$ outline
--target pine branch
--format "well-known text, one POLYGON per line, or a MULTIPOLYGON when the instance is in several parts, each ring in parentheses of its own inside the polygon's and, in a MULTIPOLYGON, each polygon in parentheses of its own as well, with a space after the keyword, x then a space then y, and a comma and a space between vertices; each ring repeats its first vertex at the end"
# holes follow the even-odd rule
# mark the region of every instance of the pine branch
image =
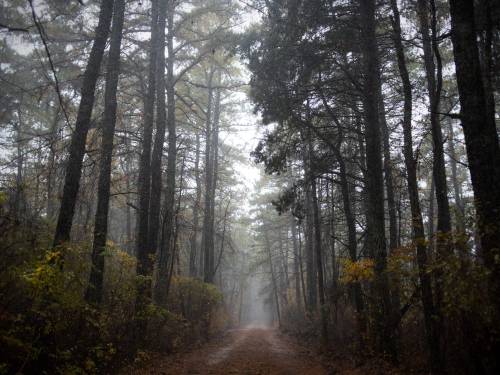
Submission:
POLYGON ((28 32, 30 31, 26 28, 14 27, 10 26, 0 23, 0 29, 5 29, 9 32, 28 32))
POLYGON ((64 106, 59 82, 53 61, 47 42, 47 36, 45 31, 36 14, 33 3, 33 0, 28 0, 32 13, 32 18, 37 29, 40 37, 44 46, 45 51, 49 61, 50 68, 52 72, 54 79, 54 84, 55 88, 58 98, 61 109, 63 111, 68 127, 70 125, 69 117, 66 110, 64 106))

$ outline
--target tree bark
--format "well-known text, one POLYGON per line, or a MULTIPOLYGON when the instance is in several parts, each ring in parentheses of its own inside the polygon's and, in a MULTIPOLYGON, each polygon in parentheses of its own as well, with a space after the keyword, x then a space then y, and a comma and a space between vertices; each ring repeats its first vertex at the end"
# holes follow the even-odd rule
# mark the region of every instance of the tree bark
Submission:
POLYGON ((304 148, 304 167, 306 179, 305 194, 305 198, 306 224, 304 233, 305 237, 306 276, 307 292, 307 301, 308 303, 307 308, 310 313, 317 309, 317 279, 316 272, 317 272, 314 261, 314 220, 312 195, 310 179, 312 178, 310 160, 310 156, 306 148, 304 148))
POLYGON ((58 136, 58 127, 60 111, 60 106, 56 106, 54 110, 54 115, 51 126, 50 133, 49 155, 48 160, 47 188, 47 216, 50 221, 54 219, 56 209, 55 208, 56 204, 55 199, 55 192, 58 190, 56 186, 56 176, 57 172, 56 161, 56 147, 58 136))
POLYGON ((148 246, 149 213, 150 197, 151 175, 151 148, 156 90, 156 74, 158 35, 158 0, 152 0, 151 38, 150 43, 150 50, 148 74, 148 85, 144 109, 144 123, 141 146, 142 150, 139 162, 138 191, 139 200, 138 204, 137 221, 136 225, 137 229, 136 245, 137 267, 137 275, 144 278, 138 285, 137 302, 138 308, 142 309, 149 300, 151 295, 151 280, 153 268, 153 261, 152 257, 154 253, 148 246))
POLYGON ((466 0, 449 0, 451 17, 452 40, 461 110, 460 114, 464 135, 475 202, 481 248, 480 253, 486 267, 491 271, 489 290, 492 301, 496 307, 496 316, 500 317, 500 263, 496 260, 499 254, 500 234, 500 162, 499 140, 495 122, 494 114, 488 110, 488 104, 482 79, 482 73, 476 37, 474 15, 474 2, 466 0))
MULTIPOLYGON (((321 223, 320 210, 317 197, 316 184, 315 177, 311 181, 312 202, 314 229, 314 241, 316 260, 317 268, 317 272, 319 303, 321 322, 321 343, 324 349, 328 344, 328 307, 325 301, 325 292, 323 270, 323 259, 321 239, 321 223)), ((312 153, 312 147, 309 143, 309 152, 312 153)))
MULTIPOLYGON (((343 202, 343 207, 347 230, 348 241, 347 246, 350 260, 353 262, 358 262, 356 230, 356 221, 351 200, 351 191, 347 177, 347 173, 345 161, 338 147, 333 149, 339 166, 340 185, 343 202)), ((363 337, 366 333, 366 329, 365 308, 360 283, 355 283, 352 287, 352 292, 353 300, 356 311, 356 316, 358 327, 360 344, 362 341, 363 337)))
MULTIPOLYGON (((160 228, 160 214, 162 186, 162 161, 167 118, 166 99, 165 58, 165 33, 167 13, 167 1, 160 1, 158 7, 157 36, 157 47, 156 49, 157 57, 155 77, 156 89, 156 130, 150 166, 151 170, 151 179, 149 205, 148 232, 148 249, 153 253, 158 252, 158 244, 160 228)), ((169 64, 172 57, 169 54, 168 58, 169 64)), ((169 42, 172 37, 169 34, 168 38, 169 42)))
POLYGON ((386 119, 386 115, 385 104, 383 98, 383 94, 380 85, 379 100, 379 115, 383 144, 383 165, 385 186, 387 203, 389 218, 389 251, 394 250, 397 246, 397 228, 396 209, 392 168, 390 150, 390 145, 389 130, 386 119))
POLYGON ((458 179, 457 155, 455 148, 455 140, 453 126, 451 122, 452 121, 448 121, 448 150, 450 159, 451 173, 451 177, 453 188, 455 205, 456 217, 456 229, 459 234, 465 233, 465 208, 462 199, 462 189, 461 184, 458 179))
POLYGON ((397 350, 394 339, 393 314, 390 297, 387 273, 387 255, 386 248, 384 202, 379 198, 384 196, 380 125, 378 109, 379 100, 378 95, 380 91, 379 60, 375 29, 376 25, 375 16, 375 0, 360 0, 360 19, 362 32, 361 45, 363 60, 364 85, 363 100, 365 127, 366 157, 366 178, 368 205, 367 224, 367 243, 370 249, 370 254, 374 261, 374 277, 373 286, 375 301, 375 327, 377 347, 380 351, 389 355, 393 358, 397 357, 397 350))
POLYGON ((403 123, 402 121, 403 133, 403 152, 406 169, 408 192, 410 203, 412 231, 414 244, 416 248, 422 302, 426 332, 426 337, 429 349, 429 359, 431 370, 438 373, 442 371, 442 365, 439 341, 439 331, 434 319, 435 311, 431 279, 429 274, 428 261, 423 221, 418 192, 417 166, 413 150, 412 129, 412 89, 407 67, 403 44, 402 40, 399 11, 396 0, 391 0, 391 6, 393 14, 392 25, 393 23, 393 39, 396 50, 399 71, 403 86, 404 102, 403 123))
POLYGON ((99 74, 102 59, 108 37, 113 11, 113 0, 102 0, 98 24, 95 33, 95 37, 83 79, 81 93, 81 99, 79 107, 74 131, 72 135, 68 159, 66 163, 66 169, 65 180, 59 213, 54 237, 53 246, 55 247, 69 241, 81 176, 87 136, 94 104, 95 89, 99 74))
POLYGON ((299 248, 297 236, 297 229, 295 221, 292 215, 290 218, 290 223, 294 256, 294 262, 293 264, 294 268, 295 294, 296 304, 299 311, 302 311, 302 304, 300 282, 300 263, 299 248))
POLYGON ((89 282, 85 295, 86 302, 96 305, 100 305, 103 297, 104 253, 106 249, 106 242, 108 231, 108 218, 111 180, 111 169, 117 106, 117 89, 120 70, 120 55, 125 6, 125 0, 115 0, 109 52, 106 77, 104 112, 102 127, 102 137, 100 157, 100 170, 97 194, 97 205, 95 217, 92 256, 92 263, 89 282))
POLYGON ((195 200, 193 204, 193 226, 190 241, 189 271, 191 277, 195 277, 198 273, 196 267, 197 258, 198 254, 198 243, 199 221, 199 210, 201 202, 201 182, 199 166, 200 158, 200 138, 199 134, 196 134, 196 146, 195 167, 194 175, 195 173, 196 191, 195 200))
MULTIPOLYGON (((175 105, 174 58, 173 34, 174 32, 174 18, 175 0, 169 0, 166 5, 167 23, 168 32, 167 39, 167 50, 168 54, 167 67, 167 83, 166 87, 167 101, 168 152, 167 159, 166 187, 165 198, 165 215, 161 233, 163 246, 160 246, 157 250, 157 280, 154 286, 153 295, 154 302, 161 306, 166 306, 168 270, 169 257, 172 255, 175 244, 173 240, 174 232, 175 200, 176 167, 177 155, 177 141, 176 128, 175 105)), ((151 200, 151 204, 156 203, 151 200)))
MULTIPOLYGON (((417 5, 417 9, 420 25, 420 31, 423 41, 424 61, 430 106, 430 118, 433 147, 433 175, 434 179, 437 208, 436 260, 438 264, 444 261, 452 252, 451 242, 449 237, 451 234, 451 216, 449 206, 444 154, 444 145, 441 126, 439 119, 440 98, 442 83, 442 73, 441 60, 436 40, 436 18, 433 0, 430 1, 431 5, 429 9, 428 2, 424 0, 418 0, 417 5), (432 13, 432 20, 429 24, 429 13, 432 13), (433 59, 436 58, 437 66, 437 70, 433 59), (432 28, 432 35, 428 32, 432 28)), ((443 279, 443 273, 441 269, 437 268, 434 273, 436 281, 435 290, 436 307, 436 312, 439 317, 438 320, 442 322, 442 317, 440 313, 444 292, 443 279)), ((444 355, 444 350, 440 352, 444 355)))
MULTIPOLYGON (((215 231, 215 200, 218 177, 218 165, 219 143, 219 132, 220 110, 221 90, 218 86, 215 93, 214 112, 212 126, 212 143, 211 147, 212 159, 211 163, 212 171, 211 170, 212 176, 210 198, 209 232, 210 244, 210 269, 212 273, 211 279, 214 280, 216 271, 215 266, 215 253, 214 249, 215 231)), ((220 86, 220 72, 218 73, 217 85, 220 86)))
POLYGON ((208 82, 208 95, 206 127, 205 165, 205 176, 204 213, 202 237, 202 242, 204 258, 204 281, 208 283, 212 283, 213 270, 210 265, 213 264, 213 238, 210 234, 210 225, 212 221, 210 217, 211 213, 211 198, 213 174, 212 159, 211 155, 212 149, 212 119, 213 85, 213 80, 214 68, 211 68, 209 73, 208 82))
POLYGON ((271 248, 271 244, 269 240, 268 232, 266 230, 264 233, 265 239, 265 243, 266 251, 268 256, 268 260, 270 268, 271 278, 273 291, 276 307, 276 312, 278 320, 278 326, 281 326, 281 318, 279 300, 278 288, 276 278, 272 261, 271 248))

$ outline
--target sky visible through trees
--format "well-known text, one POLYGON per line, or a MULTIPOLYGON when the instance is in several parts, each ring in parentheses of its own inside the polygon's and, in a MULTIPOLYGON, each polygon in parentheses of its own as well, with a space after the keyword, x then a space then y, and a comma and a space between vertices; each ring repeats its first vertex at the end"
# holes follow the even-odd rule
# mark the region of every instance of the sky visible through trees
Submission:
POLYGON ((0 374, 223 374, 227 373, 272 374, 500 374, 500 161, 498 100, 500 93, 500 4, 489 0, 0 0, 0 374))

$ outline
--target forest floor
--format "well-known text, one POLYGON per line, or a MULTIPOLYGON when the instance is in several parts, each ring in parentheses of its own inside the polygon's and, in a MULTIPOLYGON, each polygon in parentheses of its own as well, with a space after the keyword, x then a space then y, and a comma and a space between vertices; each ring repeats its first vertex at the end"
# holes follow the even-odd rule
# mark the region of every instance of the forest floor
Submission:
POLYGON ((140 368, 129 368, 122 371, 119 375, 203 375, 207 374, 220 375, 231 374, 254 375, 333 375, 402 374, 395 369, 368 362, 363 366, 355 366, 352 362, 341 356, 326 358, 318 356, 314 350, 300 345, 290 337, 281 333, 277 329, 248 327, 246 328, 229 330, 226 334, 219 338, 211 341, 202 347, 186 353, 153 358, 140 368))
POLYGON ((330 374, 315 357, 310 355, 308 350, 299 346, 286 336, 281 334, 276 329, 266 328, 250 328, 234 329, 227 332, 222 338, 211 341, 206 345, 189 353, 180 354, 152 360, 148 365, 142 368, 125 370, 121 375, 142 375, 149 374, 160 375, 233 374, 256 375, 290 375, 294 374, 325 375, 330 374))

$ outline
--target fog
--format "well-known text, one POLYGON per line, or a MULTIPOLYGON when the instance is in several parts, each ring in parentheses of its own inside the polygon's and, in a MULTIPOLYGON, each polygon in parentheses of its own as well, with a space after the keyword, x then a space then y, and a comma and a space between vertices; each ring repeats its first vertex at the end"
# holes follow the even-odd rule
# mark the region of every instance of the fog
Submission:
POLYGON ((240 322, 240 326, 245 327, 268 327, 273 325, 274 317, 272 299, 269 298, 268 282, 262 274, 256 272, 248 276, 247 287, 243 291, 243 300, 241 317, 240 322))

